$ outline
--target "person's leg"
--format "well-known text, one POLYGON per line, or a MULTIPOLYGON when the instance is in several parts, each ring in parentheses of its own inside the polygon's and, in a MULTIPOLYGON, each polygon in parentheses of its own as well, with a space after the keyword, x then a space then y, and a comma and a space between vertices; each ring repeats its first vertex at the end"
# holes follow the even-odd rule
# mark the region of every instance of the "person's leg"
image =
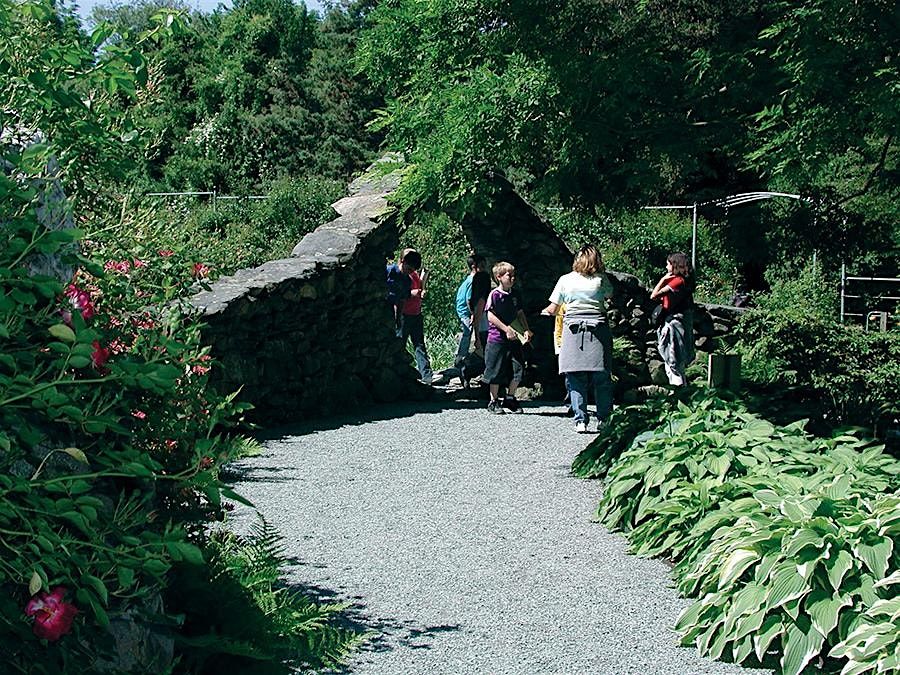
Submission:
POLYGON ((675 340, 673 333, 673 320, 669 317, 657 330, 657 345, 658 351, 664 364, 666 374, 670 384, 676 386, 681 386, 684 382, 682 374, 678 372, 678 367, 675 340))
POLYGON ((409 323, 409 335, 412 341, 418 371, 423 382, 430 383, 433 376, 428 355, 425 345, 423 319, 422 314, 405 316, 403 319, 409 323))
POLYGON ((509 345, 510 350, 509 359, 511 371, 511 377, 507 394, 507 407, 513 412, 519 413, 523 412, 520 404, 516 396, 516 392, 521 381, 524 375, 524 355, 521 343, 516 342, 509 345))
POLYGON ((590 374, 592 380, 595 400, 597 407, 597 412, 598 426, 604 423, 609 417, 612 412, 613 406, 613 388, 610 371, 597 371, 590 374))
POLYGON ((459 322, 461 329, 461 333, 454 364, 456 368, 461 368, 464 362, 465 358, 469 352, 472 334, 471 326, 469 322, 460 318, 459 322))
POLYGON ((502 371, 502 362, 504 354, 503 345, 495 343, 487 343, 485 350, 485 369, 483 377, 484 381, 489 382, 490 401, 487 408, 490 412, 499 414, 504 413, 499 399, 502 371))
POLYGON ((588 421, 587 403, 586 403, 588 383, 588 374, 584 372, 573 372, 566 374, 571 398, 571 402, 576 425, 576 429, 579 425, 586 425, 588 421))

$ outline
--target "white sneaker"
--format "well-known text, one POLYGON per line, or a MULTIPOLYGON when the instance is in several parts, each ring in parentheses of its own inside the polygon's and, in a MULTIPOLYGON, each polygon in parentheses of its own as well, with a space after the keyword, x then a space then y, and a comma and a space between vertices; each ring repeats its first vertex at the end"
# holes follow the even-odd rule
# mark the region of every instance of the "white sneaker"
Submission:
POLYGON ((588 430, 587 425, 585 422, 577 422, 575 426, 575 429, 576 433, 587 433, 588 430))

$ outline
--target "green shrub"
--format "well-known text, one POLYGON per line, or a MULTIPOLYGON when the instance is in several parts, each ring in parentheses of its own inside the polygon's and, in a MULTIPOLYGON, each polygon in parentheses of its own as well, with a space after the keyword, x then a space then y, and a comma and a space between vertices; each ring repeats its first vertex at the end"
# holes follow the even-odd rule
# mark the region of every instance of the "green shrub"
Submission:
POLYGON ((900 333, 865 333, 861 329, 788 309, 774 311, 752 310, 742 317, 736 332, 739 339, 736 349, 743 355, 743 376, 752 383, 763 387, 777 398, 788 397, 813 407, 833 427, 848 424, 862 425, 880 431, 898 417, 897 403, 900 399, 900 333))

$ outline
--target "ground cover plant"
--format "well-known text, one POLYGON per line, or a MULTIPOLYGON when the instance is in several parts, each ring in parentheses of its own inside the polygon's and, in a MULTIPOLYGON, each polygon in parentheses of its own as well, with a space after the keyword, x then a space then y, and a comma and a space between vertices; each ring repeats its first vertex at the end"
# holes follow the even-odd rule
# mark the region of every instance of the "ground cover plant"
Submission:
MULTIPOLYGON (((805 433, 803 420, 781 428, 750 412, 741 403, 700 395, 686 402, 672 402, 660 422, 641 434, 629 428, 605 433, 611 439, 634 439, 612 462, 595 448, 578 462, 582 476, 590 456, 601 460, 588 475, 598 475, 611 463, 597 517, 609 527, 624 530, 636 554, 669 558, 680 592, 697 599, 678 620, 684 644, 694 644, 704 655, 742 662, 774 664, 784 673, 799 673, 811 662, 836 673, 888 672, 897 665, 896 614, 900 527, 900 462, 884 453, 882 446, 844 431, 824 440, 805 433)), ((624 426, 624 418, 612 422, 624 426)))

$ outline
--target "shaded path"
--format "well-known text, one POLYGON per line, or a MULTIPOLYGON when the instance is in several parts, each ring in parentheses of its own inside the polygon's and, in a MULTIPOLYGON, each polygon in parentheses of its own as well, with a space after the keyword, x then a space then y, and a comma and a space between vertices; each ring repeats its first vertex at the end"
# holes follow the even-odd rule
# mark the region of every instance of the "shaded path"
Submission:
MULTIPOLYGON (((360 675, 380 674, 635 673, 761 673, 698 657, 695 650, 679 648, 672 626, 687 601, 678 598, 663 563, 626 555, 626 540, 589 521, 599 496, 599 483, 569 477, 570 461, 589 438, 574 433, 558 407, 529 407, 524 415, 492 416, 482 409, 442 408, 435 404, 402 404, 368 411, 365 417, 334 418, 269 434, 265 455, 240 462, 236 486, 286 538, 288 552, 304 562, 293 571, 292 581, 337 591, 337 598, 353 601, 356 620, 383 634, 351 663, 349 670, 360 675)), ((240 530, 250 521, 250 509, 238 509, 230 526, 240 530)))

